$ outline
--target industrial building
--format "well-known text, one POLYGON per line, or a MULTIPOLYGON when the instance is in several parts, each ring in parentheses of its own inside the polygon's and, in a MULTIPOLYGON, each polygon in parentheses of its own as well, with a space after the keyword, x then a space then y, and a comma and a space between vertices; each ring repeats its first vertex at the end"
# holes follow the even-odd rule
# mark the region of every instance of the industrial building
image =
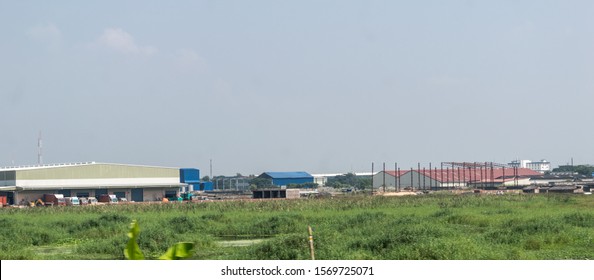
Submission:
POLYGON ((297 184, 314 183, 314 177, 306 172, 265 172, 257 177, 260 178, 271 179, 273 185, 281 187, 285 187, 291 184, 297 184))
POLYGON ((551 163, 543 159, 539 161, 523 160, 515 160, 507 164, 511 167, 520 168, 528 168, 543 174, 547 172, 551 171, 551 163))
POLYGON ((381 171, 377 173, 373 176, 373 188, 376 190, 409 190, 428 190, 475 187, 483 188, 520 186, 529 185, 531 176, 541 176, 539 172, 526 168, 479 168, 473 166, 466 168, 428 169, 420 169, 381 171))
POLYGON ((112 194, 130 201, 155 201, 160 200, 164 197, 174 197, 179 195, 181 187, 191 192, 194 185, 199 183, 199 170, 191 168, 177 168, 89 162, 81 163, 57 164, 31 166, 9 167, 0 168, 0 196, 6 196, 9 204, 18 204, 22 202, 33 201, 42 198, 44 194, 62 194, 66 197, 74 196, 81 197, 98 197, 103 194, 112 194))
POLYGON ((299 189, 259 189, 257 190, 253 190, 252 193, 253 193, 252 197, 255 199, 266 199, 279 198, 292 199, 296 199, 300 198, 300 193, 299 189))
POLYGON ((240 175, 234 176, 218 176, 211 178, 212 182, 212 188, 209 190, 232 191, 245 191, 249 190, 251 177, 247 176, 243 176, 239 174, 240 175))

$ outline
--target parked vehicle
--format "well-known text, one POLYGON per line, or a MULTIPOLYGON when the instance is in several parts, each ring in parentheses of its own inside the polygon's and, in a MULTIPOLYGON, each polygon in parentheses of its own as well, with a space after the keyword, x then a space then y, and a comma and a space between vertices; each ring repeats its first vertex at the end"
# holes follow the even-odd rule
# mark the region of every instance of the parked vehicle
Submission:
POLYGON ((88 197, 87 200, 88 205, 93 205, 98 204, 98 200, 94 197, 88 197))
POLYGON ((192 194, 194 193, 188 192, 184 192, 186 193, 181 193, 180 195, 183 201, 189 201, 193 200, 194 195, 192 194))
POLYGON ((103 203, 116 204, 118 203, 118 199, 117 199, 116 195, 110 194, 102 194, 99 198, 99 200, 98 201, 103 203))
POLYGON ((80 201, 78 197, 65 197, 64 200, 65 198, 66 205, 74 205, 76 206, 80 205, 80 201))
POLYGON ((88 205, 88 198, 86 197, 81 197, 79 198, 80 204, 81 205, 88 205))
POLYGON ((66 205, 66 202, 63 195, 61 194, 44 194, 43 199, 45 206, 59 206, 66 205))
POLYGON ((93 205, 98 203, 98 200, 94 197, 81 197, 79 198, 80 202, 80 205, 93 205))

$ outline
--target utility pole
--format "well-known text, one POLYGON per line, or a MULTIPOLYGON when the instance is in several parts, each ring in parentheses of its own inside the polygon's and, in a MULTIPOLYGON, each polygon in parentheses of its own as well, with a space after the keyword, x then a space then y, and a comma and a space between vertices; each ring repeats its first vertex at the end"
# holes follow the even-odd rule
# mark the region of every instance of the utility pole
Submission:
POLYGON ((386 174, 385 165, 385 161, 383 164, 383 191, 385 194, 386 183, 385 178, 386 174))
POLYGON ((43 164, 42 153, 42 135, 40 130, 38 138, 38 165, 42 165, 43 164))
POLYGON ((374 187, 374 164, 372 161, 371 166, 371 176, 372 174, 371 179, 372 177, 371 186, 371 195, 373 195, 374 187))

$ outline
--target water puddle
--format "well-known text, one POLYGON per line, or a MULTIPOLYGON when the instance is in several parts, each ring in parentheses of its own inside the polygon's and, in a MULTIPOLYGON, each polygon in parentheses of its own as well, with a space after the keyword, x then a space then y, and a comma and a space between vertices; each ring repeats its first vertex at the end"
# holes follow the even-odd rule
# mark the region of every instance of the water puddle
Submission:
POLYGON ((240 235, 236 236, 219 236, 220 240, 214 242, 223 247, 242 247, 249 246, 260 243, 264 241, 274 237, 273 235, 268 236, 254 235, 240 235))
POLYGON ((216 241, 217 244, 223 247, 241 247, 250 246, 264 241, 267 239, 243 239, 241 240, 226 240, 216 241))
POLYGON ((33 249, 33 252, 38 255, 47 256, 63 255, 67 255, 72 254, 75 248, 75 245, 61 245, 59 246, 38 246, 33 249))

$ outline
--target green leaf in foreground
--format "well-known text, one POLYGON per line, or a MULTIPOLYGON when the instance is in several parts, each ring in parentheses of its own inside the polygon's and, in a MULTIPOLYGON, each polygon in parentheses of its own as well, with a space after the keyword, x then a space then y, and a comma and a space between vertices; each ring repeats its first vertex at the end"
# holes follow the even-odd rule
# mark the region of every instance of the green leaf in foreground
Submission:
POLYGON ((159 258, 159 259, 164 260, 174 260, 185 259, 191 257, 193 253, 194 245, 193 243, 187 242, 179 242, 169 248, 166 253, 159 258))
POLYGON ((128 233, 129 240, 125 249, 124 250, 124 254, 127 259, 132 260, 143 260, 144 256, 139 247, 139 246, 136 241, 139 235, 140 231, 139 227, 135 219, 133 221, 130 226, 130 230, 128 233))

